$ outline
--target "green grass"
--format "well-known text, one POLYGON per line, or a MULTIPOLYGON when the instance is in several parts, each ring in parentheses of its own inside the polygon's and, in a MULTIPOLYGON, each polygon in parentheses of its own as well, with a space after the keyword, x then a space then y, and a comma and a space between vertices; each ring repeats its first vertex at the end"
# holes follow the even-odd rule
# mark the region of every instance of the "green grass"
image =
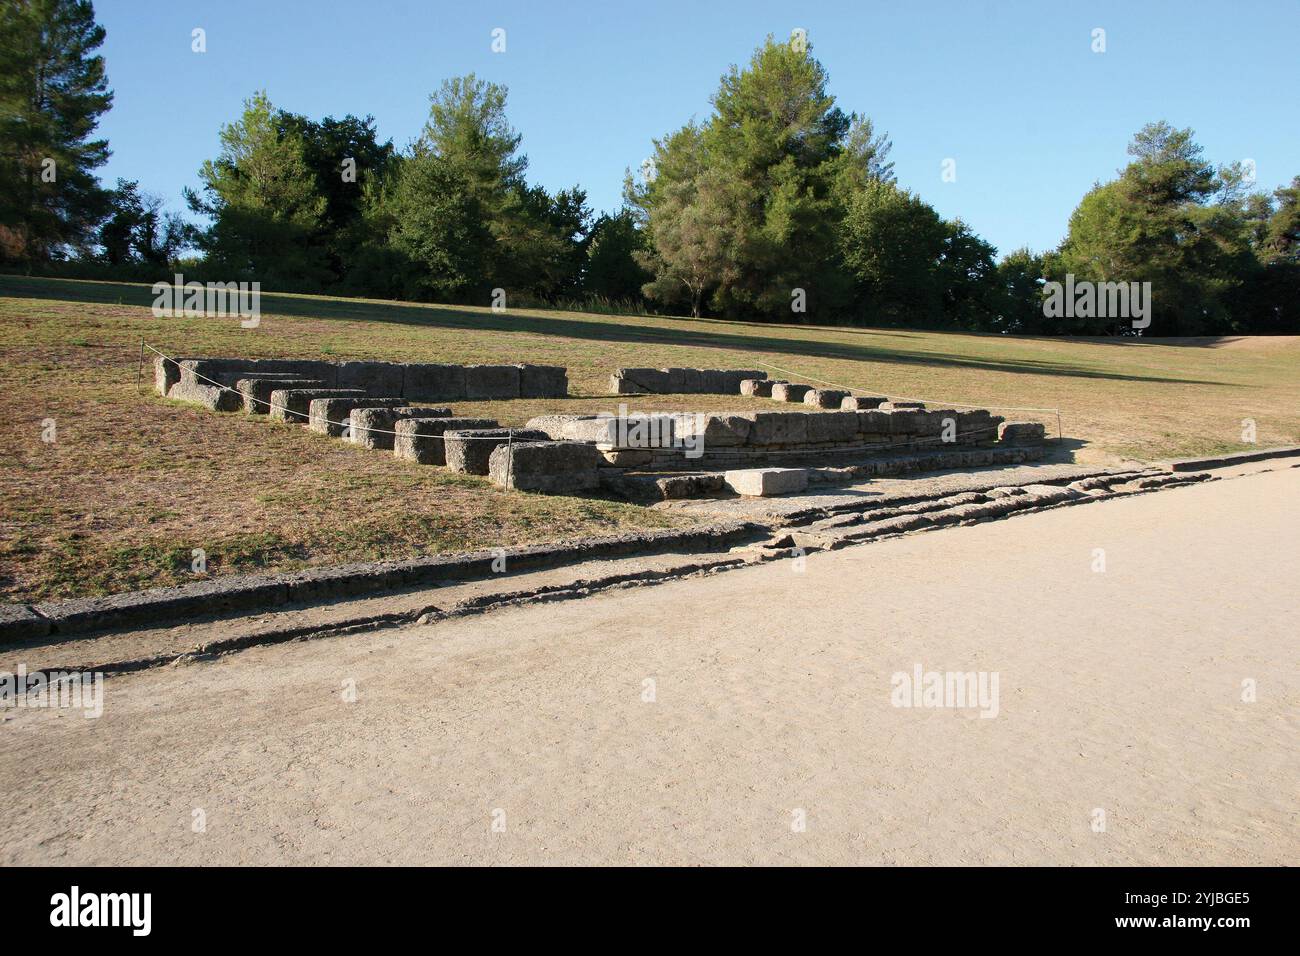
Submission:
MULTIPOLYGON (((1255 420, 1259 446, 1300 442, 1300 340, 1281 338, 1218 343, 1033 338, 580 313, 526 309, 508 311, 309 296, 263 294, 261 327, 244 331, 234 319, 154 319, 149 286, 0 276, 0 430, 0 589, 9 601, 103 593, 190 580, 189 551, 204 548, 212 574, 495 547, 682 522, 679 515, 610 501, 504 493, 480 479, 417 466, 266 419, 212 413, 155 397, 148 361, 136 393, 141 339, 169 354, 455 362, 535 362, 569 367, 570 399, 454 403, 456 412, 520 424, 541 413, 615 411, 620 399, 607 394, 609 373, 618 366, 781 367, 796 380, 821 380, 895 396, 987 405, 1059 407, 1069 446, 1080 461, 1148 460, 1242 449, 1242 420, 1255 420), (41 421, 57 422, 58 441, 41 442, 41 421)), ((734 396, 661 396, 628 402, 634 410, 770 408, 768 401, 734 396)), ((1004 411, 1008 418, 1040 418, 1055 431, 1056 415, 1004 411)))

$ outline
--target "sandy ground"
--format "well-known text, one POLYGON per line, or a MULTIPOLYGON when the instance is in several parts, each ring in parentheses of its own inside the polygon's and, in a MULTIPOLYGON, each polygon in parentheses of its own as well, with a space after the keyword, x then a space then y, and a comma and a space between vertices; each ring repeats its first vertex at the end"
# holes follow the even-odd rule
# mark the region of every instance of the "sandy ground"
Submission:
POLYGON ((0 860, 7 863, 848 863, 1292 864, 1300 853, 1296 795, 1300 684, 1295 642, 1300 553, 1300 470, 1291 469, 819 554, 704 578, 413 628, 256 649, 210 663, 171 667, 110 679, 101 719, 54 711, 10 710, 0 731, 0 860), (925 669, 997 673, 997 717, 983 719, 978 708, 893 707, 891 675, 925 669), (1105 549, 1106 571, 1094 572, 1095 548, 1105 549), (1255 681, 1257 700, 1242 700, 1245 680, 1255 681))

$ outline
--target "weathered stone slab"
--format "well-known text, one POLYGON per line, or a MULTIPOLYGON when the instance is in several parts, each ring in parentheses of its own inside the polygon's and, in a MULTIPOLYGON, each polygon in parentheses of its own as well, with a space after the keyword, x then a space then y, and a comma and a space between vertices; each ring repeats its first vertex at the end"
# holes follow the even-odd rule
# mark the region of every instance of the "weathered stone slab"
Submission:
POLYGON ((30 606, 23 604, 0 604, 0 644, 18 643, 43 637, 51 631, 51 624, 49 620, 34 612, 30 606))
POLYGON ((567 369, 565 367, 527 364, 520 364, 519 369, 519 398, 558 398, 567 397, 568 393, 567 369))
POLYGON ((309 404, 308 427, 313 431, 333 437, 344 437, 350 426, 350 415, 355 409, 367 407, 383 408, 401 407, 407 400, 400 397, 374 397, 366 395, 361 397, 339 398, 335 397, 313 399, 309 404))
POLYGON ((808 413, 799 412, 756 412, 754 418, 747 444, 756 445, 797 445, 806 442, 808 413))
POLYGON ((825 389, 813 388, 806 393, 803 400, 804 404, 823 409, 840 409, 844 398, 848 397, 848 392, 836 389, 825 389))
POLYGON ((274 420, 291 422, 297 424, 307 424, 310 414, 310 403, 317 398, 365 398, 365 391, 357 389, 292 389, 275 389, 271 392, 270 405, 270 417, 274 420))
POLYGON ((1038 422, 1012 422, 1002 422, 998 427, 997 438, 999 442, 1011 445, 1034 444, 1040 443, 1045 439, 1046 433, 1045 426, 1038 422))
POLYGON ((399 396, 403 395, 404 377, 404 366, 396 363, 373 361, 349 361, 338 364, 337 387, 360 389, 374 396, 399 396))
POLYGON ((348 440, 367 448, 393 450, 395 425, 397 421, 409 418, 439 418, 452 416, 452 409, 445 407, 421 406, 376 407, 369 405, 352 409, 349 415, 348 440))
POLYGON ((450 430, 444 433, 445 457, 446 467, 451 471, 486 476, 489 472, 489 462, 492 452, 501 445, 517 441, 548 441, 548 436, 544 432, 525 429, 494 428, 490 429, 462 429, 450 430))
POLYGON ((889 401, 881 403, 879 407, 886 410, 905 409, 925 409, 925 404, 919 401, 903 400, 889 401))
POLYGON ((465 398, 475 400, 502 399, 515 399, 520 397, 520 369, 514 365, 471 365, 465 367, 466 387, 465 398))
POLYGON ((489 474, 493 482, 501 487, 555 494, 569 494, 596 489, 599 485, 600 453, 591 445, 581 443, 540 441, 497 446, 489 458, 489 474))
POLYGON ((735 446, 745 444, 748 439, 758 413, 716 414, 678 415, 675 422, 675 440, 682 443, 702 441, 702 448, 735 446))
POLYGON ((393 427, 395 432, 393 449, 396 457, 417 462, 421 464, 444 465, 446 461, 443 436, 446 431, 460 429, 495 428, 498 424, 497 420, 478 418, 447 417, 443 418, 415 418, 398 420, 393 427))
POLYGON ((765 397, 770 398, 772 394, 772 389, 775 384, 789 384, 784 382, 774 382, 762 379, 747 378, 740 381, 740 394, 755 397, 765 397))
POLYGON ((325 388, 328 384, 321 380, 309 379, 284 373, 274 373, 254 378, 244 378, 237 380, 235 387, 242 399, 244 412, 251 414, 269 414, 271 394, 275 389, 300 388, 325 388))
POLYGON ((854 412, 836 411, 805 414, 806 441, 810 443, 819 443, 832 442, 847 443, 852 442, 857 433, 857 417, 854 412))
POLYGON ((237 391, 220 386, 206 385, 181 380, 173 384, 167 396, 170 399, 198 404, 212 411, 238 411, 243 407, 242 398, 237 391))
POLYGON ((777 401, 802 403, 806 394, 813 388, 808 385, 792 383, 779 383, 773 385, 771 397, 777 401))
POLYGON ((432 363, 411 363, 404 366, 402 395, 409 399, 452 401, 464 399, 466 395, 466 379, 464 366, 459 365, 432 363))
POLYGON ((595 415, 570 415, 545 415, 532 418, 526 423, 525 428, 543 431, 553 440, 563 437, 563 430, 571 422, 595 419, 595 415))
POLYGON ((665 369, 639 368, 622 368, 618 373, 621 377, 632 382, 637 386, 639 391, 657 394, 670 393, 672 378, 665 369))
POLYGON ((619 375, 615 374, 610 376, 610 394, 640 394, 643 390, 636 383, 619 375))
POLYGON ((856 396, 850 395, 843 398, 841 402, 840 408, 844 410, 868 410, 875 409, 888 400, 882 396, 856 396))
POLYGON ((890 432, 890 412, 880 409, 873 409, 854 412, 857 423, 857 432, 861 435, 867 437, 877 437, 888 436, 890 432))
POLYGON ((729 470, 724 473, 724 481, 727 487, 737 494, 748 497, 766 497, 797 492, 806 489, 808 484, 808 470, 803 468, 758 468, 754 469, 729 470))

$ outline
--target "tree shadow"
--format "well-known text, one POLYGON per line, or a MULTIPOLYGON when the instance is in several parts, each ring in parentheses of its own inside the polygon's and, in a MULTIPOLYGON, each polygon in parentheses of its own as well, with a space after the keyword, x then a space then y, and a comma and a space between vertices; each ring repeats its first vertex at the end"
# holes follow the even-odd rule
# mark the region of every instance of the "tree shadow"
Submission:
MULTIPOLYGON (((742 353, 735 363, 739 368, 755 364, 754 356, 793 356, 917 367, 965 369, 1098 380, 1246 387, 1230 382, 1103 371, 1066 363, 1032 359, 988 358, 945 352, 920 352, 868 344, 824 342, 785 336, 737 333, 734 323, 717 319, 688 320, 654 316, 652 320, 679 323, 670 329, 637 324, 638 316, 586 314, 587 318, 565 318, 562 312, 543 317, 520 312, 496 312, 482 308, 263 292, 263 314, 324 320, 367 322, 517 334, 522 332, 587 341, 716 349, 742 353), (689 321, 693 328, 679 327, 689 321)), ((14 276, 0 276, 0 295, 18 297, 148 307, 155 301, 150 285, 14 276)), ((754 329, 816 331, 824 333, 921 337, 926 333, 889 330, 848 330, 835 326, 754 324, 754 329)))

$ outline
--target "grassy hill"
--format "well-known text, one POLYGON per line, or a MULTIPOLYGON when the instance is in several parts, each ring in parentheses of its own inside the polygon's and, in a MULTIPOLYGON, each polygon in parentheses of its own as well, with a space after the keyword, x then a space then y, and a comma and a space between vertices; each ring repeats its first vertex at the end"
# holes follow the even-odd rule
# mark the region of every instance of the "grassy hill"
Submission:
MULTIPOLYGON (((1300 442, 1300 338, 1178 341, 1074 340, 587 314, 526 309, 509 311, 310 296, 263 294, 261 327, 244 331, 234 319, 154 319, 149 286, 0 276, 0 448, 0 590, 8 601, 101 593, 191 580, 191 550, 204 548, 212 574, 509 545, 683 521, 670 513, 595 499, 550 498, 501 492, 482 480, 405 463, 294 427, 170 403, 154 395, 146 363, 143 392, 136 391, 141 339, 169 354, 455 362, 535 362, 569 367, 570 399, 455 403, 455 411, 520 424, 539 413, 617 411, 617 398, 606 394, 608 374, 618 366, 770 367, 770 375, 945 403, 1059 408, 1067 445, 1077 460, 1155 459, 1242 449, 1242 419, 1255 420, 1259 446, 1300 442), (57 441, 41 441, 42 421, 55 420, 57 441)), ((633 410, 771 408, 766 400, 718 396, 664 396, 629 402, 633 410)), ((1003 411, 1008 418, 1038 418, 1055 433, 1056 414, 1003 411)))

